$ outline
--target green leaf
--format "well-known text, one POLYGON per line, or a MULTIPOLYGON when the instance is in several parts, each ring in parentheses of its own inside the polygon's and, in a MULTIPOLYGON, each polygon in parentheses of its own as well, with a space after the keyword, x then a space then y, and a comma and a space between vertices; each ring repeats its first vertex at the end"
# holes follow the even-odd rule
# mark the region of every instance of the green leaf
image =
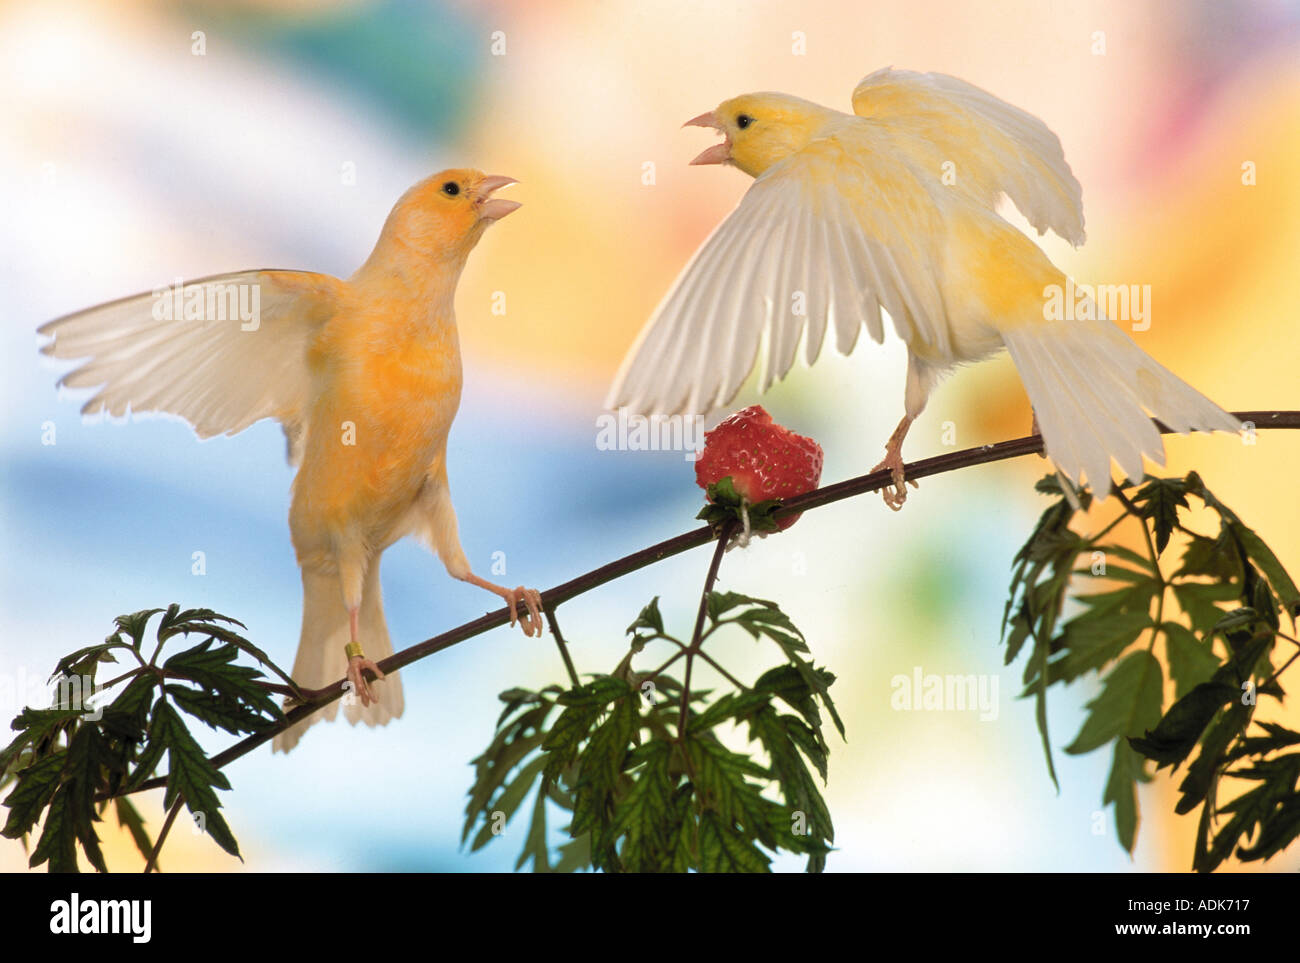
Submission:
POLYGON ((1162 691, 1162 671, 1159 663, 1148 651, 1135 651, 1118 663, 1105 678, 1102 692, 1088 704, 1089 714, 1074 741, 1065 751, 1070 754, 1087 753, 1121 736, 1138 735, 1157 725, 1161 717, 1162 691))
POLYGON ((626 630, 626 634, 632 635, 637 634, 638 630, 644 629, 656 635, 664 635, 664 624, 658 605, 659 597, 655 596, 648 605, 643 608, 637 618, 626 630))
POLYGON ((1300 744, 1300 734, 1276 723, 1264 722, 1255 723, 1267 732, 1267 736, 1251 736, 1242 739, 1226 757, 1229 763, 1243 756, 1252 755, 1262 756, 1268 753, 1300 744))
POLYGON ((1132 499, 1138 508, 1140 517, 1151 520, 1154 533, 1157 555, 1163 553, 1178 522, 1177 508, 1188 508, 1185 494, 1188 488, 1184 479, 1162 479, 1156 478, 1147 483, 1132 499))
POLYGON ((235 735, 249 734, 263 731, 274 726, 278 720, 263 715, 239 698, 228 693, 195 690, 188 686, 169 682, 165 687, 167 693, 181 710, 203 722, 213 729, 221 728, 235 735))
POLYGON ((561 844, 557 848, 557 858, 554 868, 555 873, 569 873, 591 868, 590 848, 591 834, 584 833, 578 837, 561 844))
POLYGON ((1118 839, 1125 850, 1131 853, 1135 844, 1138 816, 1136 782, 1149 780, 1143 769, 1142 759, 1122 738, 1114 743, 1113 758, 1103 796, 1103 805, 1113 804, 1118 839))
POLYGON ((231 787, 225 776, 212 764, 186 727, 181 716, 161 699, 155 710, 152 736, 163 740, 166 744, 169 767, 164 798, 164 808, 169 808, 177 798, 182 800, 192 815, 200 816, 203 828, 223 850, 242 859, 237 842, 220 812, 220 802, 215 790, 227 790, 231 787))
POLYGON ((820 840, 833 841, 834 830, 830 812, 800 753, 807 745, 801 746, 790 723, 798 723, 793 717, 779 715, 774 709, 768 708, 757 712, 749 721, 749 735, 751 740, 757 739, 766 751, 771 762, 772 773, 776 778, 783 797, 790 811, 805 813, 808 831, 820 840))
POLYGON ((757 839, 769 848, 776 849, 776 840, 771 834, 759 785, 748 781, 750 776, 766 781, 770 776, 769 771, 746 756, 729 750, 713 737, 687 737, 686 750, 691 763, 695 792, 703 808, 716 812, 726 825, 742 827, 746 834, 757 839))
POLYGON ((701 871, 716 873, 765 873, 769 871, 770 860, 759 848, 715 812, 706 810, 700 817, 698 830, 701 871))
POLYGON ((1181 624, 1165 621, 1160 627, 1165 639, 1166 651, 1170 674, 1176 685, 1175 699, 1182 699, 1196 686, 1209 680, 1219 668, 1221 664, 1210 642, 1203 643, 1189 630, 1181 624))
POLYGON ((671 745, 660 740, 640 746, 633 754, 631 764, 639 766, 630 788, 616 805, 613 817, 613 834, 624 837, 621 859, 623 869, 630 872, 665 872, 671 869, 675 809, 672 803, 675 779, 670 772, 671 745))
POLYGON ((1066 622, 1056 645, 1065 649, 1065 656, 1053 663, 1049 675, 1050 681, 1072 681, 1087 671, 1100 669, 1120 656, 1153 623, 1146 607, 1152 596, 1145 588, 1124 591, 1129 600, 1120 604, 1125 607, 1130 603, 1137 607, 1130 612, 1114 606, 1092 611, 1066 622))
POLYGON ((91 865, 100 872, 107 872, 98 837, 93 825, 99 818, 95 809, 94 796, 102 784, 101 768, 111 760, 103 737, 96 726, 82 726, 70 741, 64 772, 64 786, 62 790, 67 792, 67 824, 82 846, 91 865))
POLYGON ((1065 751, 1073 755, 1089 752, 1112 740, 1116 740, 1111 767, 1103 797, 1103 804, 1114 803, 1117 833, 1126 850, 1132 852, 1137 827, 1136 780, 1146 781, 1141 759, 1122 737, 1139 734, 1156 726, 1161 718, 1163 680, 1159 662, 1145 649, 1132 653, 1117 664, 1105 678, 1102 693, 1088 704, 1089 714, 1075 740, 1065 751))
POLYGON ((1216 714, 1239 693, 1235 687, 1221 682, 1202 682, 1175 702, 1152 730, 1148 730, 1143 737, 1130 737, 1129 742, 1133 749, 1158 763, 1158 768, 1168 765, 1175 766, 1180 763, 1189 755, 1216 714))
POLYGON ((1234 586, 1217 583, 1185 583, 1173 583, 1172 589, 1180 607, 1191 618, 1193 630, 1203 634, 1209 632, 1225 613, 1217 603, 1239 598, 1239 592, 1234 586))
POLYGON ((29 866, 34 868, 48 861, 50 872, 67 873, 78 873, 76 850, 77 839, 72 796, 69 786, 64 785, 58 789, 51 800, 39 841, 29 860, 29 866))
POLYGON ((239 647, 231 643, 216 645, 211 637, 194 647, 172 656, 164 664, 163 668, 168 674, 181 677, 229 698, 241 700, 256 711, 276 722, 283 716, 268 691, 257 682, 263 677, 261 671, 234 663, 240 652, 239 647))
POLYGON ((59 787, 66 758, 66 752, 56 752, 42 758, 19 772, 17 783, 5 802, 8 812, 8 817, 2 833, 6 838, 17 839, 29 833, 59 787))
POLYGON ((0 769, 7 770, 17 763, 29 747, 37 754, 43 754, 56 744, 60 735, 76 726, 84 714, 84 710, 77 708, 36 709, 27 707, 11 722, 12 728, 19 731, 19 735, 0 753, 0 769))
POLYGON ((1197 534, 1191 535, 1184 552, 1180 567, 1174 577, 1208 576, 1219 582, 1232 582, 1240 580, 1242 576, 1241 560, 1233 544, 1225 521, 1217 538, 1211 538, 1197 534))
POLYGON ((119 737, 135 742, 143 741, 155 688, 158 683, 158 676, 151 672, 142 672, 132 678, 128 684, 104 710, 103 721, 105 728, 119 737))
POLYGON ((98 665, 103 662, 115 663, 117 661, 111 652, 115 648, 129 648, 115 636, 111 636, 105 642, 85 647, 59 660, 53 673, 50 677, 51 681, 60 676, 87 676, 93 681, 98 665))
POLYGON ((143 818, 128 796, 118 795, 114 800, 119 827, 124 827, 128 829, 139 852, 147 862, 153 851, 153 843, 146 829, 143 818))
POLYGON ((153 707, 148 740, 123 788, 127 791, 137 788, 152 776, 167 749, 167 723, 160 718, 167 707, 165 696, 160 694, 153 707))
POLYGON ((1244 861, 1266 860, 1283 851, 1300 836, 1300 796, 1293 793, 1287 795, 1261 820, 1259 833, 1253 846, 1239 848, 1238 857, 1244 861))
POLYGON ((125 632, 131 641, 131 646, 138 652, 141 646, 145 629, 152 616, 165 610, 158 608, 153 608, 126 615, 119 616, 114 620, 120 631, 125 632))
MULTIPOLYGON (((462 835, 462 843, 466 841, 478 821, 490 819, 491 810, 490 801, 503 785, 517 765, 536 749, 542 746, 547 733, 539 731, 524 735, 518 734, 526 728, 521 726, 510 738, 497 741, 484 753, 472 761, 476 768, 476 779, 469 793, 469 800, 466 807, 466 820, 462 835)), ((546 760, 546 756, 542 754, 541 759, 546 760)), ((548 768, 544 762, 543 769, 548 768)))
POLYGON ((570 690, 558 697, 556 702, 565 707, 543 740, 542 747, 549 755, 545 773, 548 779, 557 780, 562 770, 576 761, 581 746, 600 717, 606 703, 632 691, 624 680, 601 676, 591 683, 570 690))
POLYGON ((1300 617, 1300 590, 1274 554, 1252 529, 1238 522, 1232 525, 1232 531, 1251 559, 1266 576, 1293 620, 1300 617))
MULTIPOLYGON (((754 693, 771 693, 795 710, 820 737, 822 721, 813 695, 820 690, 812 686, 797 666, 785 663, 767 671, 753 684, 754 693)), ((835 675, 824 669, 814 668, 813 671, 822 688, 828 688, 835 680, 835 675)))
MULTIPOLYGON (((1220 813, 1233 813, 1232 817, 1216 836, 1207 851, 1198 852, 1194 866, 1199 872, 1212 871, 1229 855, 1239 839, 1252 834, 1255 828, 1269 821, 1280 806, 1295 799, 1295 785, 1300 776, 1300 754, 1291 754, 1261 762, 1250 768, 1228 773, 1232 777, 1260 781, 1259 786, 1242 794, 1220 808, 1220 813)), ((1274 833, 1264 849, 1271 850, 1283 833, 1274 833)))
POLYGON ((546 760, 542 754, 530 759, 520 770, 518 774, 485 809, 482 827, 471 845, 471 852, 479 850, 498 834, 499 828, 509 823, 543 770, 546 760))
POLYGON ((1177 814, 1186 814, 1206 800, 1218 777, 1219 769, 1229 745, 1247 727, 1252 709, 1235 701, 1212 722, 1201 741, 1200 751, 1189 767, 1187 774, 1179 787, 1181 798, 1174 808, 1177 814))
MULTIPOLYGON (((549 850, 547 843, 546 792, 538 791, 534 804, 533 815, 523 849, 516 864, 516 871, 532 860, 534 872, 543 873, 551 871, 549 850)), ((547 780, 543 779, 543 789, 547 780)))

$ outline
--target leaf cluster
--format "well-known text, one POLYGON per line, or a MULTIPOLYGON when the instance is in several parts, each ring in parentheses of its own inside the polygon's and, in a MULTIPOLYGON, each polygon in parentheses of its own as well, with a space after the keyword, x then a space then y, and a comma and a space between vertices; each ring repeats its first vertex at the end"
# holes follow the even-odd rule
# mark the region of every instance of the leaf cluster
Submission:
POLYGON ((78 845, 93 869, 107 871, 96 828, 110 802, 147 860, 155 851, 140 814, 127 795, 151 778, 166 757, 165 808, 181 801, 202 828, 226 851, 239 857, 238 844, 222 814, 218 791, 231 788, 225 776, 214 766, 190 731, 187 716, 237 736, 263 732, 284 718, 257 669, 235 662, 245 652, 284 676, 259 649, 231 628, 243 624, 207 609, 181 609, 175 603, 165 610, 151 609, 116 618, 116 630, 102 642, 82 648, 59 661, 51 678, 58 695, 50 708, 25 708, 10 724, 18 734, 0 753, 0 788, 12 783, 2 835, 25 840, 43 818, 40 836, 30 856, 31 867, 47 864, 51 872, 76 872, 78 845), (107 683, 100 684, 96 676, 102 665, 117 663, 120 655, 135 667, 107 683), (167 642, 192 636, 202 640, 160 662, 167 642), (152 654, 146 659, 143 646, 148 623, 159 613, 152 654))
POLYGON ((1039 491, 1062 496, 1045 511, 1015 560, 1003 627, 1007 665, 1026 652, 1023 696, 1035 698, 1037 720, 1050 772, 1055 779, 1046 713, 1047 689, 1091 673, 1102 674, 1101 687, 1067 753, 1078 754, 1108 748, 1112 761, 1102 800, 1113 807, 1119 843, 1132 852, 1138 824, 1137 784, 1152 779, 1148 764, 1175 769, 1188 762, 1176 811, 1181 814, 1201 806, 1194 868, 1211 871, 1235 850, 1241 860, 1267 859, 1300 836, 1300 796, 1295 792, 1300 756, 1281 752, 1300 743, 1300 735, 1273 723, 1261 723, 1264 735, 1248 735, 1258 697, 1283 698, 1271 657, 1279 643, 1300 651, 1300 642, 1283 630, 1283 619, 1300 616, 1300 590, 1262 539, 1203 485, 1195 472, 1181 478, 1145 478, 1140 486, 1122 486, 1116 497, 1121 512, 1096 535, 1081 534, 1071 525, 1092 503, 1085 491, 1074 504, 1051 475, 1038 483, 1039 491), (1146 551, 1135 551, 1106 537, 1124 522, 1140 526, 1146 551), (1227 804, 1219 805, 1217 792, 1222 777, 1260 783, 1227 804), (1217 530, 1199 532, 1188 524, 1192 497, 1217 520, 1217 530), (1182 552, 1172 564, 1167 553, 1176 535, 1182 552))
POLYGON ((610 872, 766 872, 778 850, 805 855, 809 872, 822 871, 834 837, 831 817, 812 770, 825 782, 829 748, 824 735, 823 711, 843 737, 843 726, 828 693, 835 676, 812 663, 805 638, 776 603, 730 592, 709 592, 705 597, 705 628, 692 646, 666 632, 656 597, 629 627, 630 650, 614 670, 567 689, 555 684, 537 691, 515 688, 500 694, 505 706, 490 746, 474 760, 475 780, 469 794, 463 838, 475 851, 497 837, 533 792, 529 828, 516 867, 559 872, 594 869, 610 872), (688 690, 666 669, 678 660, 700 655, 704 642, 727 626, 776 644, 785 659, 746 687, 714 663, 733 686, 723 690, 688 690), (677 648, 658 670, 637 672, 632 661, 653 642, 677 648), (567 816, 563 842, 552 848, 548 818, 557 811, 567 816), (745 753, 731 747, 742 736, 756 749, 745 753))

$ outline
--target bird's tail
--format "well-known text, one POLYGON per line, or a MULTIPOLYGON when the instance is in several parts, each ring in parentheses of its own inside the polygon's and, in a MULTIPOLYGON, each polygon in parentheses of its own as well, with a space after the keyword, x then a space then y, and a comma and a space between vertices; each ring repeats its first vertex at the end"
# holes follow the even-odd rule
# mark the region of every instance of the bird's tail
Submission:
POLYGON ((1149 417, 1153 416, 1175 431, 1239 431, 1241 422, 1148 356, 1129 335, 1107 319, 1040 322, 1003 330, 1003 337, 1033 405, 1048 455, 1062 474, 1079 484, 1084 474, 1094 494, 1103 498, 1110 491, 1112 458, 1128 478, 1135 481, 1144 475, 1143 456, 1164 465, 1163 441, 1149 417))
MULTIPOLYGON (((302 631, 292 675, 300 687, 318 689, 334 682, 346 675, 347 663, 344 647, 350 640, 349 618, 343 599, 338 576, 315 573, 304 569, 302 574, 304 591, 302 631)), ((383 725, 402 715, 404 704, 401 681, 397 672, 371 684, 378 701, 363 708, 359 698, 350 692, 273 738, 273 751, 288 752, 296 745, 308 728, 316 722, 334 719, 341 700, 346 718, 354 725, 359 721, 372 726, 383 725)), ((370 565, 363 590, 358 622, 360 640, 368 657, 377 662, 393 653, 383 611, 377 558, 370 565)))

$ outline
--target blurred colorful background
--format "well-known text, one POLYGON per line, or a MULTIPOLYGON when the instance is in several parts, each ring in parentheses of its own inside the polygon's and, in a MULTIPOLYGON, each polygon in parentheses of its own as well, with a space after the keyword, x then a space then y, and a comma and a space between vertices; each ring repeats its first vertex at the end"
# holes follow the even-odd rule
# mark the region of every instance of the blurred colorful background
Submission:
MULTIPOLYGON (((1152 285, 1152 327, 1136 337, 1148 351, 1228 408, 1300 408, 1295 355, 1300 284, 1300 3, 1214 0, 1043 4, 1034 0, 709 3, 661 0, 107 3, 0 3, 0 176, 6 216, 0 226, 5 418, 0 421, 0 673, 45 678, 59 655, 105 637, 116 614, 178 601, 235 615, 278 662, 291 664, 300 618, 300 585, 286 526, 290 474, 276 424, 201 443, 175 420, 87 425, 53 385, 61 370, 37 355, 37 325, 75 309, 186 278, 251 267, 303 268, 347 276, 364 260, 395 198, 428 172, 462 164, 516 177, 523 210, 490 232, 472 259, 457 299, 467 384, 448 459, 466 552, 481 571, 503 552, 507 581, 545 588, 692 526, 702 496, 682 454, 597 450, 599 404, 624 351, 686 259, 749 184, 737 170, 686 166, 713 138, 680 123, 740 91, 776 88, 845 109, 856 81, 881 65, 954 73, 1041 117, 1057 132, 1083 188, 1089 243, 1078 252, 1053 236, 1040 242, 1079 281, 1152 285), (191 574, 196 551, 205 552, 206 575, 191 574)), ((1017 699, 1021 666, 1002 667, 998 628, 1012 557, 1046 502, 1031 489, 1044 463, 1024 459, 926 480, 896 516, 871 495, 806 514, 794 529, 726 557, 722 586, 780 600, 838 679, 834 689, 849 739, 833 745, 827 798, 837 826, 830 870, 1181 870, 1189 867, 1195 816, 1171 816, 1175 785, 1164 774, 1140 792, 1143 817, 1133 858, 1122 852, 1100 798, 1110 755, 1058 756, 1059 795, 1045 769, 1030 702, 1017 699), (893 710, 891 678, 922 671, 998 679, 997 715, 893 710)), ((262 749, 230 766, 226 814, 246 853, 242 866, 204 836, 175 832, 161 860, 166 870, 510 870, 523 839, 521 819, 476 855, 458 845, 472 758, 491 738, 501 689, 562 679, 554 646, 502 628, 405 669, 406 716, 383 730, 321 725, 287 758, 262 749)), ((779 421, 822 442, 829 483, 870 469, 903 408, 904 347, 863 341, 851 358, 829 351, 761 399, 779 421)), ((1227 436, 1169 439, 1169 470, 1193 468, 1300 573, 1300 514, 1293 509, 1300 436, 1262 431, 1253 447, 1227 436)), ((686 631, 709 558, 700 548, 564 605, 562 621, 580 671, 609 671, 624 653, 623 627, 657 594, 670 624, 686 631)), ((959 372, 937 392, 906 444, 909 460, 1027 433, 1030 409, 1006 358, 959 372)), ((492 601, 407 541, 385 555, 384 588, 394 641, 409 645, 482 614, 492 601)), ((1058 750, 1076 733, 1095 678, 1053 694, 1050 723, 1058 750)), ((143 862, 111 819, 102 826, 110 867, 137 870, 143 862)), ((734 640, 729 657, 760 672, 777 654, 734 640)), ((25 869, 21 845, 1 840, 0 870, 25 869)), ((1300 868, 1294 847, 1267 868, 1300 868)), ((156 831, 161 797, 141 800, 156 831)))

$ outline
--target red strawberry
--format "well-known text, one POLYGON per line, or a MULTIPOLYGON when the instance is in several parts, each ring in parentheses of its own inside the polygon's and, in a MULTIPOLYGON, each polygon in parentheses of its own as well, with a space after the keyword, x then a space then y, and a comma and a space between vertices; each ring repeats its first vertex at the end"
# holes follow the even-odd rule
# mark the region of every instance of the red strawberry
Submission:
MULTIPOLYGON (((775 423, 762 406, 754 405, 732 414, 706 435, 704 449, 696 464, 697 483, 709 493, 709 502, 715 501, 715 493, 709 488, 730 477, 735 493, 752 506, 771 499, 787 499, 818 487, 824 452, 813 439, 798 435, 775 423)), ((775 522, 775 528, 786 529, 799 518, 797 514, 784 517, 775 522)))

